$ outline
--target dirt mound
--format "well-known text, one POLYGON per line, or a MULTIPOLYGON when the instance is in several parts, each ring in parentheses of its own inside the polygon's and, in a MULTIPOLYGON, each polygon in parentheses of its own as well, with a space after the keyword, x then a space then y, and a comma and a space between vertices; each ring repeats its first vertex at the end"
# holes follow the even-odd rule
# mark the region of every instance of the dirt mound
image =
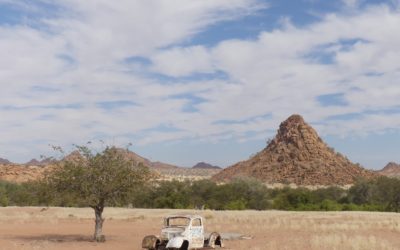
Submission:
POLYGON ((200 162, 198 163, 191 168, 196 169, 221 169, 221 167, 215 166, 212 165, 204 162, 200 162))
POLYGON ((269 143, 267 147, 248 160, 240 162, 230 167, 225 169, 212 178, 216 181, 229 181, 236 177, 245 176, 254 177, 268 183, 279 183, 288 184, 293 183, 299 185, 341 185, 352 184, 358 177, 370 178, 376 176, 377 174, 363 168, 358 164, 354 164, 341 154, 336 152, 325 144, 314 129, 306 123, 300 115, 292 115, 285 121, 281 123, 276 137, 269 143))
POLYGON ((392 177, 400 177, 400 164, 398 164, 394 162, 390 162, 381 170, 376 172, 385 176, 392 177))

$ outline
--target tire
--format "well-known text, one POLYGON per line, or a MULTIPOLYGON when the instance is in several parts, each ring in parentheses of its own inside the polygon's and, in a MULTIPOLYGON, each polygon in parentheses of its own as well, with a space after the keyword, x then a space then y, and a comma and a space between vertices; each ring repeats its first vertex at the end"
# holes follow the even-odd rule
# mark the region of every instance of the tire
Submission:
POLYGON ((181 248, 178 249, 180 250, 188 250, 189 243, 187 242, 189 241, 184 241, 181 247, 181 248))
POLYGON ((218 233, 214 232, 210 234, 209 241, 208 246, 213 249, 218 248, 216 247, 221 248, 223 247, 223 242, 222 238, 218 233))

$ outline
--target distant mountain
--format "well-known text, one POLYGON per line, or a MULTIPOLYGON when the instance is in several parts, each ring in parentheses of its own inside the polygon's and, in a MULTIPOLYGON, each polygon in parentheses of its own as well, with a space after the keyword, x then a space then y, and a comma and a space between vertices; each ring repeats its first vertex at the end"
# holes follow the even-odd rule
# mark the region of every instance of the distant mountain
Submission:
POLYGON ((267 183, 276 183, 304 185, 341 185, 352 184, 358 177, 371 178, 379 175, 363 168, 359 165, 351 162, 345 157, 326 145, 311 126, 306 123, 300 115, 292 115, 285 121, 281 123, 276 136, 267 146, 267 147, 248 160, 240 162, 221 171, 212 178, 212 180, 225 182, 241 176, 257 178, 267 183))
POLYGON ((30 166, 39 166, 41 164, 39 160, 38 162, 38 160, 34 158, 35 159, 32 159, 26 163, 25 164, 25 165, 30 166))
POLYGON ((198 163, 191 168, 196 169, 221 169, 221 167, 215 166, 212 165, 204 162, 200 162, 198 163))
POLYGON ((1 158, 0 159, 0 164, 7 165, 12 164, 9 160, 1 158))
POLYGON ((56 162, 54 159, 50 158, 43 158, 45 159, 38 161, 40 160, 34 159, 33 159, 23 165, 30 166, 46 166, 56 162))
POLYGON ((136 162, 141 163, 144 165, 157 170, 158 169, 171 169, 178 168, 177 166, 161 162, 153 162, 148 159, 137 154, 136 153, 126 149, 121 149, 117 149, 124 154, 130 159, 134 160, 136 162))
POLYGON ((157 161, 158 162, 151 162, 150 168, 151 167, 155 169, 173 169, 180 168, 180 167, 170 164, 157 161))
POLYGON ((391 177, 400 177, 400 164, 398 164, 394 162, 389 162, 382 170, 376 171, 379 173, 386 176, 391 177))
MULTIPOLYGON (((46 171, 52 171, 54 166, 55 160, 51 158, 47 158, 42 160, 33 159, 28 162, 24 164, 8 164, 9 161, 0 158, 1 162, 0 163, 4 165, 0 170, 0 179, 9 181, 14 182, 23 182, 37 179, 42 177, 46 171)), ((124 149, 118 149, 124 156, 136 162, 141 163, 149 167, 156 172, 158 172, 157 175, 163 171, 173 171, 180 168, 176 166, 160 162, 153 162, 131 151, 124 149)), ((81 155, 78 151, 74 151, 62 159, 63 160, 73 161, 80 159, 81 155)))
MULTIPOLYGON (((156 170, 159 169, 172 169, 177 168, 179 167, 173 165, 161 162, 153 162, 144 157, 141 156, 129 150, 121 148, 118 148, 118 151, 123 155, 129 159, 135 161, 133 162, 141 163, 144 165, 156 170)), ((70 160, 79 159, 80 155, 79 151, 73 151, 73 152, 65 157, 64 156, 64 160, 70 160)))

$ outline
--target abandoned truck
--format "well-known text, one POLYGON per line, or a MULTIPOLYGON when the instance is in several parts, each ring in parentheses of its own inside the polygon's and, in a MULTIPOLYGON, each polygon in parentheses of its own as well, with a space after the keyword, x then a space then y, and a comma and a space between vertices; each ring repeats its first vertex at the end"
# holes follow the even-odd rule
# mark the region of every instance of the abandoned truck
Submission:
POLYGON ((154 250, 175 249, 184 250, 193 249, 210 248, 223 247, 222 239, 219 233, 214 232, 206 236, 204 230, 204 218, 198 215, 175 215, 164 218, 164 226, 161 230, 161 236, 149 235, 143 238, 142 245, 142 249, 154 250))

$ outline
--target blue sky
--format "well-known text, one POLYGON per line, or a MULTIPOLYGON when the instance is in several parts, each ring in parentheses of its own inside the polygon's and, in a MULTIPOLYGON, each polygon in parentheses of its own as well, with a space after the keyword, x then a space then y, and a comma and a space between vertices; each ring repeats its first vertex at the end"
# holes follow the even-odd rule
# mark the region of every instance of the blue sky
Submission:
POLYGON ((116 2, 104 0, 62 0, 55 2, 44 0, 0 0, 0 139, 0 156, 16 162, 25 162, 32 158, 52 154, 49 144, 71 149, 71 145, 102 140, 107 144, 122 146, 132 143, 132 150, 154 161, 162 161, 183 166, 191 166, 200 161, 206 161, 224 167, 246 158, 265 147, 267 139, 273 137, 280 123, 294 112, 300 114, 313 126, 328 144, 354 161, 368 168, 378 169, 390 161, 400 162, 400 48, 400 0, 354 0, 327 1, 317 0, 192 0, 123 0, 116 2))

